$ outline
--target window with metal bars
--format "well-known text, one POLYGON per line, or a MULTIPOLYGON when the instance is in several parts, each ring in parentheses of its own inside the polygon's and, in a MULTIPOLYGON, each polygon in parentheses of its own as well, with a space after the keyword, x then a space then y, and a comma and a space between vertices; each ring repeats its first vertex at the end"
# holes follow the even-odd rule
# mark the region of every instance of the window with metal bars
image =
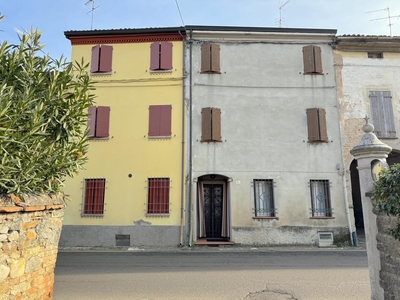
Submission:
POLYGON ((276 210, 274 204, 273 181, 272 179, 254 179, 253 182, 254 189, 255 211, 255 217, 276 217, 276 210))
POLYGON ((330 184, 329 180, 310 180, 310 184, 311 200, 312 207, 311 211, 313 217, 332 217, 332 211, 330 197, 330 184))
POLYGON ((91 178, 89 179, 85 179, 84 184, 84 200, 82 212, 82 216, 104 216, 105 195, 105 191, 106 179, 102 178, 91 178))
POLYGON ((147 215, 164 215, 169 214, 169 206, 170 178, 148 178, 148 186, 147 209, 147 215))

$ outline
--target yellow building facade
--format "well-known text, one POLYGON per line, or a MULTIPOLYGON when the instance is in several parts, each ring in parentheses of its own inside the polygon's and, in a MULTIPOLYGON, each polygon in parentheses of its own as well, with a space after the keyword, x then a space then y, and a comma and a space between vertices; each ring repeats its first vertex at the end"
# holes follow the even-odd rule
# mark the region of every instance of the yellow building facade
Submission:
POLYGON ((89 110, 89 140, 88 161, 83 170, 73 178, 67 179, 65 191, 72 199, 67 206, 64 219, 64 226, 60 241, 60 246, 110 246, 177 245, 182 242, 183 232, 183 211, 185 192, 184 183, 185 165, 185 107, 183 99, 183 50, 184 29, 178 28, 105 30, 87 31, 69 31, 64 33, 71 42, 72 48, 71 60, 90 62, 90 74, 95 83, 95 103, 89 110))

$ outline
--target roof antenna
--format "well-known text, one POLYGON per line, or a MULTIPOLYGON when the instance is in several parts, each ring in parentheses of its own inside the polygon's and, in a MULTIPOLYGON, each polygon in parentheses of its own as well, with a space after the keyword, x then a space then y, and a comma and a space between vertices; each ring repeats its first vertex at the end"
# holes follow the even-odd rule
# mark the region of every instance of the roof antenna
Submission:
POLYGON ((93 28, 93 22, 94 14, 94 10, 95 10, 100 6, 95 7, 95 0, 89 0, 84 4, 87 5, 91 3, 91 8, 89 12, 88 13, 88 14, 91 13, 91 31, 93 28))
POLYGON ((291 1, 289 0, 286 1, 286 2, 282 4, 283 3, 280 3, 279 10, 279 18, 278 25, 279 23, 278 27, 282 27, 282 21, 283 23, 282 15, 281 15, 283 7, 291 1))
POLYGON ((387 8, 371 11, 365 13, 371 13, 381 11, 387 11, 387 17, 378 18, 369 20, 369 21, 373 21, 385 19, 388 19, 388 25, 390 29, 390 36, 392 36, 392 27, 393 23, 391 23, 391 18, 395 18, 399 19, 400 17, 400 15, 396 15, 394 16, 390 15, 390 12, 389 7, 385 7, 387 8))

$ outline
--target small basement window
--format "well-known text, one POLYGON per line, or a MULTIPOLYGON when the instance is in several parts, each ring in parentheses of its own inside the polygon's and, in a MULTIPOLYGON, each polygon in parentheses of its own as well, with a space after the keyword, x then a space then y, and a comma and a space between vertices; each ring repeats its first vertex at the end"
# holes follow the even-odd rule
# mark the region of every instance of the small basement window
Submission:
POLYGON ((368 52, 368 58, 376 59, 383 58, 383 52, 368 52))
POLYGON ((118 246, 130 246, 130 235, 120 234, 116 234, 115 237, 115 245, 118 246))

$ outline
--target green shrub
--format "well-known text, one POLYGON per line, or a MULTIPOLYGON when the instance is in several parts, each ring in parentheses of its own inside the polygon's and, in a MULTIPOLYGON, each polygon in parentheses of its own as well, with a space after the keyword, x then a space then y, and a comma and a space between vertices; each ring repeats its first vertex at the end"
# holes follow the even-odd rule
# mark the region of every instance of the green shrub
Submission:
POLYGON ((19 45, 11 45, 4 41, 0 46, 0 194, 47 193, 60 192, 64 181, 67 176, 72 176, 80 169, 86 161, 87 143, 87 109, 92 103, 94 96, 91 92, 94 88, 86 69, 89 67, 82 62, 69 63, 62 57, 57 61, 42 52, 43 46, 40 42, 40 32, 33 32, 19 36, 20 41, 19 45))
POLYGON ((381 172, 379 178, 374 185, 374 192, 373 199, 377 201, 379 211, 386 213, 389 216, 394 216, 398 218, 397 227, 390 230, 390 232, 395 239, 400 240, 400 164, 396 164, 389 167, 389 169, 381 172))

